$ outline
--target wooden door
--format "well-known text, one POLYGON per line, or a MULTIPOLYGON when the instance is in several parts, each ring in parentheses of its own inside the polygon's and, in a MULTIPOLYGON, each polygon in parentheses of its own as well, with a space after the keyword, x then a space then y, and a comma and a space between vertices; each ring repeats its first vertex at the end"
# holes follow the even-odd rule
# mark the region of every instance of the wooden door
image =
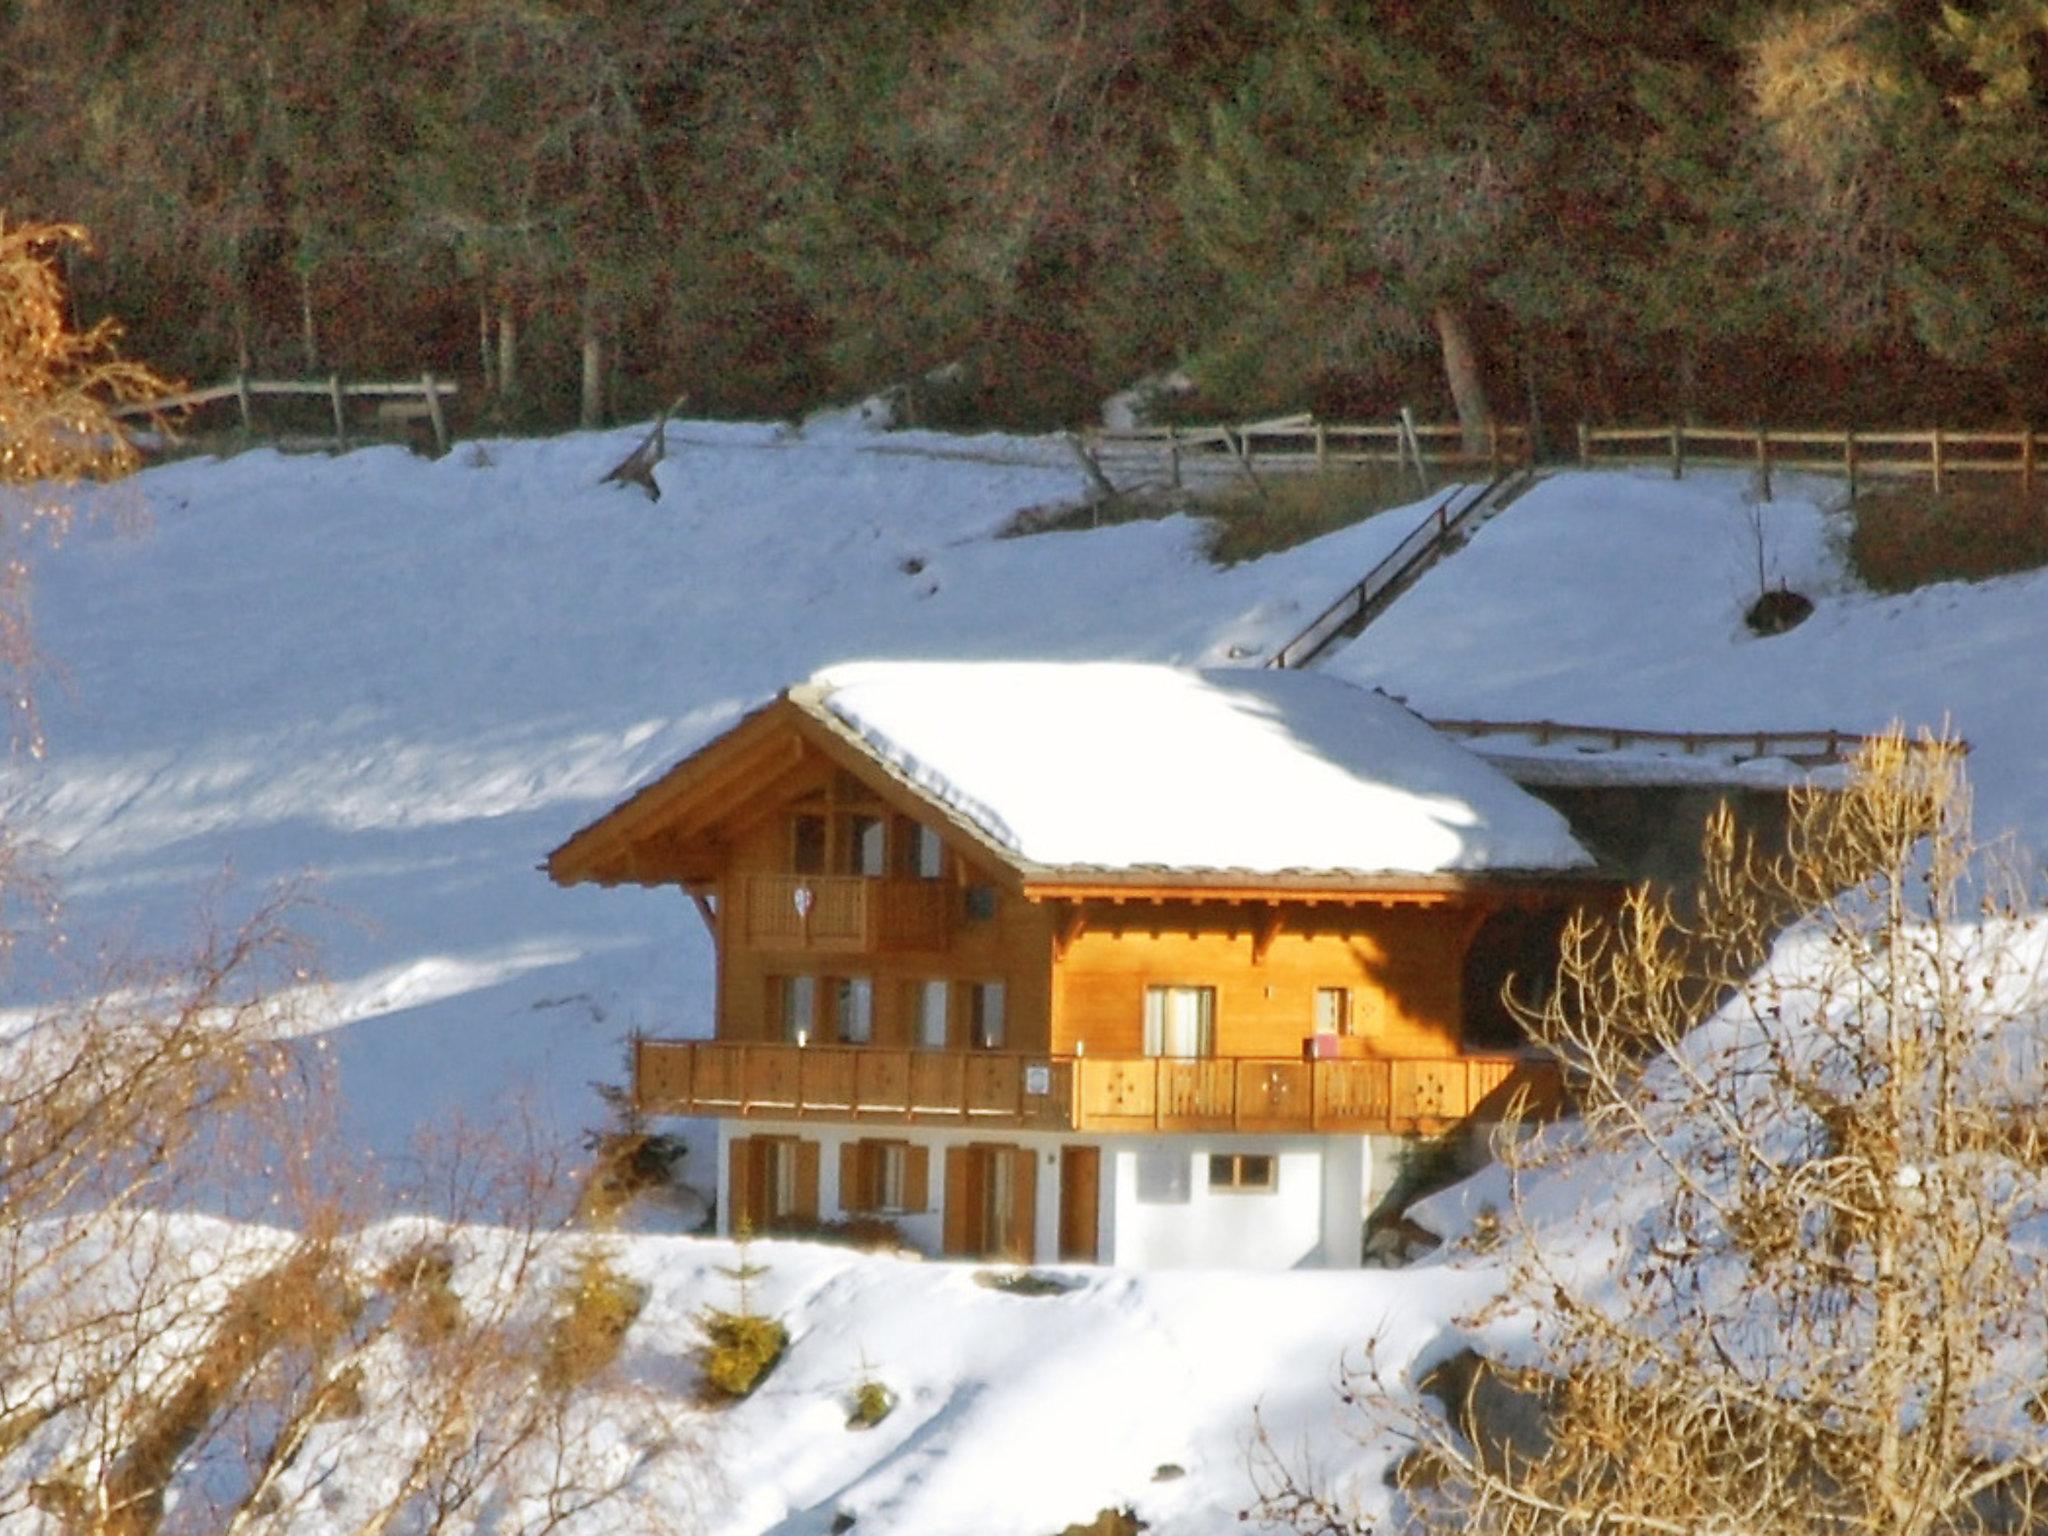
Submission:
POLYGON ((1027 1263, 1035 1259, 1036 1155, 1031 1149, 999 1144, 976 1144, 948 1148, 945 1164, 942 1251, 948 1257, 995 1258, 1027 1263))
POLYGON ((1098 1262, 1100 1167, 1099 1147, 1088 1145, 1063 1146, 1060 1159, 1059 1256, 1061 1261, 1091 1263, 1098 1262))

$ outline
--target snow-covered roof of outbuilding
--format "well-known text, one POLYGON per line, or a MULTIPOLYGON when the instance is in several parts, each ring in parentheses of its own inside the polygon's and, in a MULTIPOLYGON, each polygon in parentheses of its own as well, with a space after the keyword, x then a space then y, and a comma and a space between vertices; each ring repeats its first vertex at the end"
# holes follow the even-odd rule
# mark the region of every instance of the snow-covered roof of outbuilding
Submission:
POLYGON ((1594 865, 1561 816, 1492 766, 1384 695, 1317 673, 1235 669, 1198 671, 1125 662, 863 662, 832 667, 789 693, 791 701, 860 741, 865 751, 1025 865, 1044 870, 1145 870, 1286 875, 1413 876, 1589 870, 1594 865))

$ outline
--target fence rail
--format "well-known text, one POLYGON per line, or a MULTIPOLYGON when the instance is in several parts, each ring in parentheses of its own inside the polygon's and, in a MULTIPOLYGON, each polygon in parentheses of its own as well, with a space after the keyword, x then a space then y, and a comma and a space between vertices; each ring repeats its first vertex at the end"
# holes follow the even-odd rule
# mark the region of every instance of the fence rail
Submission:
POLYGON ((1651 460, 1668 463, 1674 478, 1681 478, 1689 465, 1754 467, 1767 497, 1773 472, 1788 469, 1844 474, 1853 496, 1864 479, 1928 478, 1938 493, 1952 475, 1966 474, 2019 476, 2024 494, 2035 490, 2041 438, 2031 427, 2003 430, 1877 430, 1697 427, 1676 424, 1652 427, 1595 427, 1581 423, 1577 434, 1580 465, 1651 460))
POLYGON ((377 420, 380 425, 403 424, 422 419, 430 425, 439 452, 445 453, 450 445, 443 400, 459 393, 459 385, 425 370, 417 380, 383 381, 350 381, 337 374, 314 380, 234 378, 225 382, 158 399, 121 406, 111 413, 118 418, 150 417, 191 410, 228 400, 236 400, 244 432, 255 431, 254 400, 266 397, 302 397, 329 400, 334 428, 333 446, 346 449, 351 436, 347 405, 350 400, 377 399, 377 420))
MULTIPOLYGON (((1429 725, 1442 733, 1469 738, 1515 735, 1530 737, 1537 746, 1582 744, 1616 752, 1637 745, 1673 746, 1690 756, 1728 748, 1737 760, 1777 757, 1808 767, 1849 762, 1879 737, 1836 729, 1725 731, 1682 731, 1560 722, 1548 720, 1429 719, 1429 725)), ((1960 740, 1907 739, 1906 749, 1969 751, 1969 742, 1960 740)))
MULTIPOLYGON (((1317 421, 1309 412, 1251 422, 1121 429, 1097 428, 1082 434, 1089 452, 1106 468, 1165 463, 1172 482, 1178 486, 1185 473, 1252 469, 1297 472, 1409 462, 1414 454, 1404 441, 1410 429, 1403 423, 1342 423, 1317 421)), ((1464 448, 1465 432, 1459 424, 1414 424, 1413 441, 1423 461, 1432 468, 1456 470, 1486 466, 1491 479, 1531 458, 1531 436, 1524 426, 1494 423, 1485 430, 1486 448, 1475 453, 1464 448)))

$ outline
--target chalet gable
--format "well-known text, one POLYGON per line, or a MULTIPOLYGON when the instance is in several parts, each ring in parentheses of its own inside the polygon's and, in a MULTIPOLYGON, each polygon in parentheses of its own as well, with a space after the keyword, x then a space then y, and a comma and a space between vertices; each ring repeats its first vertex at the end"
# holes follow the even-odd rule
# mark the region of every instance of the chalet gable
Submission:
POLYGON ((1039 896, 1128 887, 1255 891, 1411 889, 1588 873, 1593 863, 1559 814, 1391 700, 1329 677, 1236 669, 1202 672, 1134 663, 866 663, 833 669, 767 703, 555 850, 546 868, 559 883, 702 883, 716 879, 734 830, 775 812, 830 773, 848 775, 892 810, 931 826, 953 851, 1004 884, 1039 896))

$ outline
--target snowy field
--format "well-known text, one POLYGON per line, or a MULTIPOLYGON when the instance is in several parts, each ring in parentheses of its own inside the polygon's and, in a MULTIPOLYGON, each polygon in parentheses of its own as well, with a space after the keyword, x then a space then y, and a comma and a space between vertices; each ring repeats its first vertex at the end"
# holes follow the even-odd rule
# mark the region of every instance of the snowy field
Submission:
MULTIPOLYGON (((1080 481, 1047 441, 819 434, 697 423, 673 431, 660 502, 596 483, 636 432, 461 445, 438 463, 376 448, 331 459, 262 453, 162 467, 112 491, 35 573, 47 759, 14 764, 3 783, 6 823, 34 837, 67 891, 65 958, 17 968, 12 1006, 68 989, 103 949, 180 946, 202 904, 231 916, 280 883, 306 884, 324 981, 306 1028, 337 1067, 343 1132, 365 1158, 400 1168, 422 1133, 529 1120, 561 1148, 603 1118, 591 1081, 621 1079, 627 1032, 702 1033, 711 989, 711 952, 693 911, 674 892, 556 890, 535 867, 550 847, 777 689, 825 667, 872 659, 1096 658, 1255 666, 1410 528, 1402 512, 1225 572, 1209 567, 1187 519, 1001 541, 992 535, 1019 508, 1078 497, 1080 481)), ((654 1492, 665 1519, 715 1532, 809 1536, 854 1513, 860 1532, 1042 1535, 1124 1503, 1169 1533, 1240 1530, 1255 1405, 1287 1454, 1368 1484, 1332 1388, 1346 1352, 1385 1329, 1393 1358, 1442 1345, 1445 1326, 1496 1282, 1484 1267, 1274 1276, 1094 1273, 1064 1297, 1016 1298, 976 1286, 966 1267, 872 1259, 791 1243, 760 1243, 767 1297, 795 1335, 789 1359, 758 1396, 704 1427, 715 1481, 654 1492), (903 1399, 879 1430, 845 1430, 846 1394, 870 1368, 903 1399)), ((1973 742, 1980 826, 2048 849, 2048 574, 1878 598, 1843 569, 1826 483, 1796 483, 1764 511, 1767 567, 1818 602, 1804 627, 1767 641, 1742 629, 1757 560, 1739 477, 1608 474, 1547 479, 1428 576, 1330 669, 1438 713, 1707 729, 1952 723, 1973 742)), ((729 1244, 645 1234, 620 1240, 621 1264, 654 1288, 624 1367, 659 1388, 691 1349, 695 1308, 729 1302, 729 1244)))

